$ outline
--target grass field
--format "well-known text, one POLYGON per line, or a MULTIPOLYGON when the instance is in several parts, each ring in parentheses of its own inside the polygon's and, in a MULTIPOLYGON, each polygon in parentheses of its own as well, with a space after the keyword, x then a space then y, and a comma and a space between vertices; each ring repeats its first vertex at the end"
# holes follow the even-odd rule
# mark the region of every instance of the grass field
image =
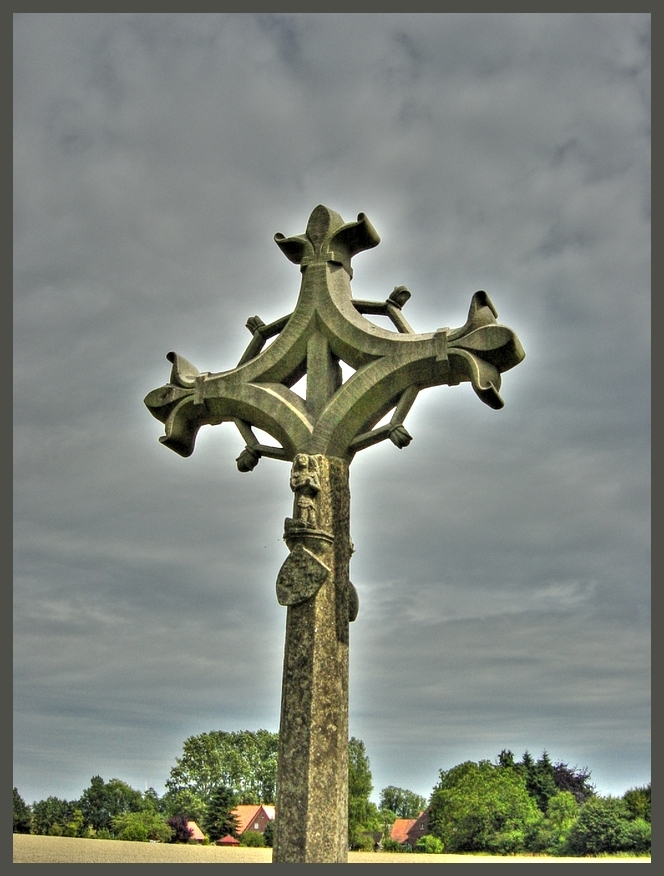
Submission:
MULTIPOLYGON (((223 848, 212 845, 208 846, 147 843, 38 836, 13 834, 13 863, 185 863, 189 864, 248 863, 271 863, 271 850, 258 848, 223 848)), ((436 855, 350 852, 348 863, 392 863, 396 864, 461 863, 650 863, 651 858, 604 858, 598 859, 523 857, 500 857, 465 855, 436 855)))

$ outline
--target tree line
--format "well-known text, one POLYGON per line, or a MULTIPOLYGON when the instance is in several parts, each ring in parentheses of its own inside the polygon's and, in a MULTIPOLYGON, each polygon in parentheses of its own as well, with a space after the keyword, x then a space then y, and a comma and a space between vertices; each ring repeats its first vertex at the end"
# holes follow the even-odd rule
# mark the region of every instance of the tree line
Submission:
MULTIPOLYGON (((589 769, 552 761, 546 751, 536 760, 527 750, 518 762, 510 750, 502 750, 495 760, 468 761, 441 772, 428 800, 415 792, 392 785, 382 789, 378 806, 370 800, 373 789, 370 761, 363 742, 353 736, 349 741, 349 848, 372 849, 378 844, 391 851, 482 852, 505 855, 523 852, 578 856, 617 853, 639 854, 650 852, 650 785, 626 791, 622 797, 602 797, 596 793, 589 769), (412 846, 390 839, 390 830, 396 818, 415 819, 425 811, 426 832, 412 846)), ((233 811, 240 804, 274 804, 276 793, 278 734, 264 730, 252 731, 213 731, 189 737, 170 771, 165 793, 161 797, 151 788, 142 793, 119 779, 94 776, 78 800, 69 801, 52 796, 28 805, 14 786, 13 793, 13 831, 17 833, 164 842, 189 842, 188 821, 196 821, 210 843, 228 834, 237 835, 238 826, 233 811)), ((243 833, 240 842, 271 845, 272 823, 264 834, 243 833)))
POLYGON ((613 853, 642 854, 650 851, 651 786, 630 789, 621 797, 599 796, 590 780, 590 770, 570 766, 563 762, 552 763, 545 750, 536 761, 527 750, 518 763, 510 750, 503 750, 495 761, 464 762, 447 771, 442 770, 429 802, 429 826, 432 834, 440 838, 448 852, 488 852, 494 854, 513 854, 523 852, 544 853, 555 856, 594 856, 613 853))

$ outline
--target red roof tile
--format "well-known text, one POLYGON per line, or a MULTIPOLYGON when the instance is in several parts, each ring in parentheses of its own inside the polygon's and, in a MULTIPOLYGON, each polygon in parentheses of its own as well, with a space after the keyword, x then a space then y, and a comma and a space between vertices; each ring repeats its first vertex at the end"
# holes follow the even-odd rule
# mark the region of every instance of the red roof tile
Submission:
POLYGON ((391 830, 390 838, 402 844, 407 842, 410 845, 414 847, 419 838, 428 832, 428 815, 427 810, 420 812, 417 819, 396 819, 391 830))
POLYGON ((233 809, 233 814, 236 816, 238 824, 237 829, 237 833, 240 834, 244 832, 254 819, 260 808, 258 805, 247 805, 243 804, 238 806, 233 809))
POLYGON ((195 821, 189 820, 187 823, 187 827, 191 829, 192 833, 190 839, 194 841, 203 841, 205 838, 203 833, 195 821))
POLYGON ((417 819, 396 819, 391 828, 390 838, 400 843, 405 843, 408 839, 408 833, 415 823, 416 823, 417 819))
POLYGON ((274 807, 267 805, 253 805, 243 804, 234 808, 232 812, 236 815, 238 822, 237 833, 241 834, 252 827, 262 813, 264 813, 264 819, 270 820, 274 820, 274 807))

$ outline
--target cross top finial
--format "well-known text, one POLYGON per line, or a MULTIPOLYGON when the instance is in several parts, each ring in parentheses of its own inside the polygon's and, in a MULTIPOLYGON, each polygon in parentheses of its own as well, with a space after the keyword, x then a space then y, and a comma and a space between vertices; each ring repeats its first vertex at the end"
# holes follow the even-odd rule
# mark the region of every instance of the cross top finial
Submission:
POLYGON ((305 234, 286 238, 283 234, 277 233, 274 238, 277 244, 290 261, 301 265, 302 269, 313 263, 335 262, 342 265, 352 279, 351 258, 358 253, 378 245, 380 238, 364 213, 359 214, 356 222, 346 224, 338 212, 319 204, 312 212, 309 218, 305 234))
POLYGON ((400 449, 411 442, 403 422, 419 391, 430 386, 468 381, 483 402, 496 409, 504 405, 499 393, 501 374, 518 364, 526 355, 512 329, 496 324, 496 309, 484 291, 473 294, 466 324, 459 329, 416 334, 406 321, 401 310, 411 296, 406 286, 398 286, 383 302, 354 300, 350 288, 352 256, 377 245, 381 239, 364 213, 358 214, 357 221, 348 223, 336 212, 320 204, 311 213, 304 234, 288 237, 276 233, 274 240, 290 261, 299 265, 303 276, 295 312, 267 325, 256 315, 246 321, 253 338, 235 369, 215 374, 202 373, 175 352, 167 354, 172 366, 170 383, 148 394, 144 402, 153 415, 167 426, 162 443, 184 456, 192 454, 197 431, 202 425, 234 421, 247 444, 237 461, 240 471, 251 471, 262 456, 292 461, 297 453, 321 454, 351 461, 356 452, 388 438, 400 449), (261 444, 252 428, 262 429, 278 441, 278 446, 261 444), (373 314, 389 317, 395 330, 380 327, 367 318, 373 314), (306 398, 302 398, 292 387, 306 374, 306 398), (345 362, 354 372, 344 383, 340 363, 345 362), (392 409, 392 417, 385 426, 377 425, 392 409))
POLYGON ((336 212, 320 204, 312 211, 307 224, 306 235, 315 247, 319 247, 325 238, 344 225, 344 221, 341 216, 336 212))

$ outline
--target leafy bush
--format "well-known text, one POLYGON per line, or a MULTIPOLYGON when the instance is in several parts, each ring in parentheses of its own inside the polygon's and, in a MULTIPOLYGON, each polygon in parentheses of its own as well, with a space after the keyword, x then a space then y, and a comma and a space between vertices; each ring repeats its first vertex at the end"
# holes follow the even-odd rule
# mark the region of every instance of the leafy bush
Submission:
POLYGON ((382 841, 382 847, 383 851, 390 852, 400 853, 411 852, 410 847, 407 847, 400 843, 396 840, 388 837, 382 841))
POLYGON ((349 842, 350 849, 356 851, 374 851, 375 841, 372 833, 364 831, 359 827, 352 831, 349 842))
POLYGON ((444 848, 444 844, 439 838, 429 834, 419 837, 414 850, 419 853, 434 854, 441 854, 444 848))
POLYGON ((578 815, 579 807, 573 792, 567 791, 561 791, 549 799, 546 814, 538 829, 529 842, 528 850, 538 852, 546 852, 552 855, 563 855, 569 835, 578 815))
POLYGON ((188 843, 193 835, 193 830, 188 825, 188 818, 182 814, 177 814, 172 816, 167 820, 167 824, 171 829, 172 833, 170 841, 176 843, 188 843))
POLYGON ((64 835, 68 837, 82 837, 88 835, 88 831, 85 825, 83 813, 80 809, 75 809, 73 813, 70 821, 68 821, 64 828, 64 835))
POLYGON ((534 799, 528 792, 524 774, 514 769, 508 769, 485 760, 478 763, 468 761, 440 774, 440 783, 434 788, 429 809, 430 832, 441 839, 448 852, 486 851, 496 854, 507 854, 524 850, 539 827, 542 816, 534 799))
POLYGON ((120 830, 117 834, 117 839, 127 841, 144 842, 148 842, 148 835, 147 830, 144 825, 135 822, 133 823, 129 823, 120 830))
POLYGON ((246 831, 239 837, 240 845, 248 847, 265 847, 266 845, 264 835, 257 831, 246 831))
POLYGON ((145 842, 151 840, 159 842, 169 842, 173 835, 173 829, 160 815, 153 810, 145 810, 138 812, 131 812, 121 815, 115 816, 112 821, 112 827, 118 840, 145 842))
POLYGON ((651 784, 646 785, 648 786, 632 788, 624 793, 623 797, 633 817, 642 819, 648 822, 651 822, 651 784))
POLYGON ((628 847, 628 851, 639 853, 650 852, 651 848, 651 822, 644 819, 638 818, 633 820, 626 832, 625 840, 628 847))
POLYGON ((627 851, 636 852, 646 852, 650 847, 650 826, 644 819, 634 819, 625 801, 621 798, 609 797, 595 797, 584 804, 575 823, 570 832, 566 850, 569 854, 579 856, 596 856, 603 853, 627 851))

